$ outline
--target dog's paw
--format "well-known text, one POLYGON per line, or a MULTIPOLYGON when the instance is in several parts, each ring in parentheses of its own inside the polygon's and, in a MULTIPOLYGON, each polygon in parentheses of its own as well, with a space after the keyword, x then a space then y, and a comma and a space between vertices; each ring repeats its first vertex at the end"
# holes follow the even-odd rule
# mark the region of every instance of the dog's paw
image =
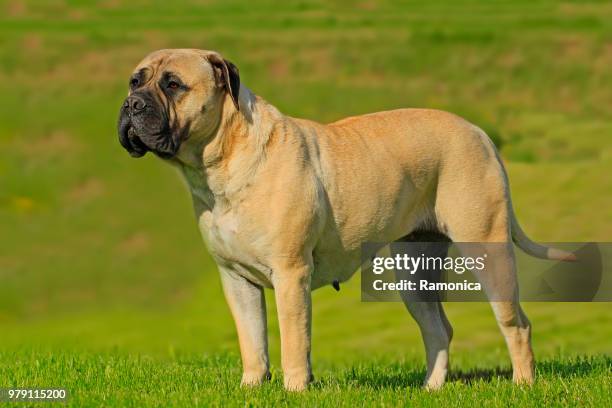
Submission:
POLYGON ((246 387, 253 387, 258 386, 262 384, 266 381, 270 380, 271 376, 269 372, 265 371, 267 372, 260 373, 262 372, 244 372, 242 376, 241 382, 241 386, 246 387))
POLYGON ((285 374, 284 379, 284 386, 287 391, 294 392, 298 392, 305 391, 308 387, 309 383, 314 380, 314 375, 307 373, 303 374, 285 374))
POLYGON ((517 375, 516 371, 513 375, 513 383, 517 385, 528 386, 529 386, 533 385, 534 381, 534 375, 531 373, 523 374, 525 373, 518 373, 517 375))
POLYGON ((447 374, 447 370, 440 370, 427 377, 423 386, 425 390, 430 391, 435 391, 440 390, 445 383, 447 374))
POLYGON ((423 386, 426 391, 434 392, 440 390, 444 384, 444 381, 440 382, 428 381, 423 386))

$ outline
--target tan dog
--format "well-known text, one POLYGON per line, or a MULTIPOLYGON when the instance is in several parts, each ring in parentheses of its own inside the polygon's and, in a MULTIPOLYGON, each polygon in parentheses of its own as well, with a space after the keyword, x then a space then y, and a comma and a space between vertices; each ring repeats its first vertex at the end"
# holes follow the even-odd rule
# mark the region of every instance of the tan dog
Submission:
MULTIPOLYGON (((521 230, 513 214, 505 172, 492 143, 483 131, 451 113, 421 109, 403 109, 348 118, 328 125, 286 116, 241 84, 237 68, 215 52, 189 49, 154 51, 138 65, 130 81, 130 93, 121 110, 119 122, 120 143, 135 157, 151 151, 177 166, 187 179, 201 233, 219 268, 224 291, 236 323, 244 369, 242 380, 243 385, 257 385, 269 377, 264 286, 275 289, 281 337, 282 366, 287 390, 303 390, 311 380, 311 290, 350 278, 360 264, 360 245, 365 241, 392 242, 418 230, 438 231, 456 242, 506 242, 498 256, 505 262, 492 279, 502 285, 516 281, 511 239, 529 254, 550 259, 570 259, 572 255, 532 243, 521 230)), ((408 307, 420 326, 427 353, 426 387, 436 389, 444 383, 448 367, 448 353, 452 330, 440 302, 410 303, 408 307)), ((530 325, 516 297, 491 303, 511 355, 514 382, 533 382, 534 362, 530 342, 530 325)))

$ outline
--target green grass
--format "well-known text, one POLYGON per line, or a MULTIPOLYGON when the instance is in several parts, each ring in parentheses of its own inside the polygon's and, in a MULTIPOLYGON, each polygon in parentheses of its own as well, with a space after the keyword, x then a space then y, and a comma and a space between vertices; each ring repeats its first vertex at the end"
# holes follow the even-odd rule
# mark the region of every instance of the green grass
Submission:
POLYGON ((286 113, 326 122, 350 115, 400 107, 428 107, 454 111, 485 129, 500 147, 509 171, 514 204, 523 228, 540 241, 610 241, 612 213, 612 132, 610 94, 612 87, 612 7, 606 2, 503 1, 493 2, 469 0, 440 2, 346 1, 253 2, 230 0, 219 2, 67 1, 0 1, 0 326, 0 385, 64 385, 72 389, 74 405, 140 406, 257 404, 348 405, 370 402, 376 405, 561 404, 574 400, 589 405, 609 405, 609 391, 612 320, 609 304, 525 304, 525 308, 534 326, 534 345, 541 380, 531 389, 512 387, 508 379, 494 375, 471 383, 461 380, 474 369, 497 372, 509 369, 505 346, 487 304, 448 304, 446 308, 455 329, 451 357, 458 376, 439 394, 428 394, 417 388, 423 376, 423 349, 417 327, 400 304, 360 303, 358 276, 338 293, 327 287, 314 293, 313 363, 318 382, 305 396, 287 395, 280 390, 278 329, 272 293, 267 291, 274 381, 260 391, 238 391, 237 340, 212 259, 206 252, 193 219, 190 199, 176 172, 151 157, 133 161, 119 145, 114 125, 132 67, 151 50, 169 47, 192 47, 219 50, 239 67, 243 83, 286 113))
POLYGON ((163 406, 168 407, 193 406, 317 406, 324 407, 379 406, 452 406, 481 405, 507 407, 510 403, 516 406, 558 406, 567 404, 598 407, 609 406, 612 401, 612 391, 609 384, 612 359, 605 357, 571 358, 557 358, 540 362, 537 367, 538 381, 532 387, 512 385, 510 370, 483 368, 474 365, 456 372, 441 392, 427 392, 420 387, 424 373, 413 360, 370 359, 348 365, 330 363, 320 364, 318 377, 307 393, 288 393, 283 390, 281 373, 274 370, 270 382, 257 389, 242 389, 238 386, 240 375, 238 356, 223 354, 213 356, 183 355, 170 359, 154 359, 146 356, 109 354, 57 352, 49 353, 20 350, 10 353, 1 353, 0 358, 11 363, 0 366, 0 386, 28 383, 34 386, 60 385, 67 388, 70 394, 68 406, 163 406))

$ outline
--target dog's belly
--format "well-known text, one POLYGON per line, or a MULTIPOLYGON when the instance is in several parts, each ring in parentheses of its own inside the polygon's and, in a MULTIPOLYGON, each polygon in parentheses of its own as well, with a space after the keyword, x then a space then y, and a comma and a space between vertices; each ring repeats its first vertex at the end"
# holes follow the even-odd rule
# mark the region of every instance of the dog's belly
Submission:
POLYGON ((367 204, 357 201, 349 202, 343 199, 330 197, 336 203, 336 211, 333 211, 313 251, 314 271, 312 281, 312 289, 331 284, 335 281, 343 282, 349 279, 362 264, 362 245, 368 243, 390 243, 410 233, 416 229, 434 222, 433 217, 433 207, 427 194, 417 193, 409 179, 399 179, 396 187, 392 193, 387 189, 387 201, 374 199, 367 204), (343 212, 347 216, 340 216, 343 212))
POLYGON ((335 253, 319 252, 316 248, 313 254, 314 269, 311 284, 312 290, 331 284, 335 281, 344 282, 351 278, 360 265, 360 250, 333 252, 335 253))
POLYGON ((385 228, 379 229, 371 227, 376 223, 361 225, 361 230, 348 232, 334 228, 325 232, 313 251, 313 257, 314 269, 311 284, 313 290, 333 283, 334 281, 343 282, 351 278, 361 265, 362 261, 362 244, 371 243, 390 243, 410 233, 425 222, 425 215, 429 211, 422 211, 421 208, 408 207, 400 211, 395 212, 392 216, 384 220, 386 223, 385 228))

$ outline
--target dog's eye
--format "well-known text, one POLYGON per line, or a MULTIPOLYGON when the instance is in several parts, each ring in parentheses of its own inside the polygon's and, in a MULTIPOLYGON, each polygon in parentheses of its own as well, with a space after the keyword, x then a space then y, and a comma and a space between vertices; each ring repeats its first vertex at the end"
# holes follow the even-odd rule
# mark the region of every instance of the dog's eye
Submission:
POLYGON ((175 81, 169 81, 167 85, 168 88, 174 90, 178 89, 181 86, 175 81))
POLYGON ((134 88, 138 86, 139 85, 139 81, 138 78, 132 78, 130 81, 130 87, 134 88))

